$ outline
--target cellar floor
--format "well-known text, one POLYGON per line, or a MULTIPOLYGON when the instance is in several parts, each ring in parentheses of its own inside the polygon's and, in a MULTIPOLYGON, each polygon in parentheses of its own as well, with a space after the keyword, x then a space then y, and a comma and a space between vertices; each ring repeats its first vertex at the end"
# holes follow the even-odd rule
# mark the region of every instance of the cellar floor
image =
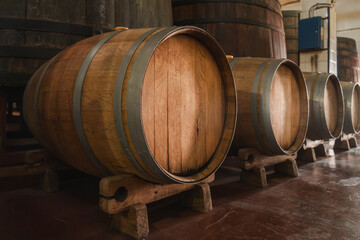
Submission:
MULTIPOLYGON (((148 205, 150 229, 149 240, 162 239, 277 239, 360 239, 360 147, 314 163, 307 163, 299 166, 299 178, 291 178, 270 176, 269 188, 261 189, 243 184, 238 181, 238 173, 224 169, 220 169, 211 188, 213 199, 213 211, 205 215, 180 206, 177 196, 148 205)), ((98 179, 86 176, 62 182, 61 191, 54 194, 47 194, 39 188, 28 188, 0 193, 0 239, 4 240, 19 239, 77 239, 128 239, 125 235, 120 234, 110 228, 110 218, 98 208, 97 190, 98 179)))

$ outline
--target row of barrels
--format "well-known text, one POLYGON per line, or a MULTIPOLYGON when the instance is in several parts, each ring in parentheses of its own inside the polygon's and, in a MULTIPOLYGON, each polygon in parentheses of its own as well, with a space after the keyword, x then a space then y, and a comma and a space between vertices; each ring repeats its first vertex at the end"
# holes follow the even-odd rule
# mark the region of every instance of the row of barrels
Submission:
POLYGON ((286 59, 264 58, 235 58, 228 61, 221 47, 213 37, 202 29, 194 27, 171 27, 167 28, 125 29, 94 36, 81 41, 64 50, 40 67, 28 83, 24 96, 24 117, 29 128, 36 138, 51 152, 65 162, 82 171, 98 176, 114 175, 122 173, 130 173, 149 181, 163 183, 193 183, 205 179, 217 170, 230 150, 235 153, 239 148, 255 147, 270 155, 295 153, 302 145, 305 138, 326 139, 338 137, 342 131, 346 133, 358 133, 360 129, 359 106, 360 86, 356 83, 340 83, 335 75, 323 73, 303 73, 295 63, 286 59))
MULTIPOLYGON (((350 38, 342 37, 337 37, 337 74, 338 78, 342 81, 351 82, 360 82, 360 69, 358 57, 358 53, 355 40, 350 38)), ((300 11, 282 11, 283 18, 286 42, 287 57, 296 63, 300 65, 300 54, 298 48, 298 25, 300 18, 300 11)))

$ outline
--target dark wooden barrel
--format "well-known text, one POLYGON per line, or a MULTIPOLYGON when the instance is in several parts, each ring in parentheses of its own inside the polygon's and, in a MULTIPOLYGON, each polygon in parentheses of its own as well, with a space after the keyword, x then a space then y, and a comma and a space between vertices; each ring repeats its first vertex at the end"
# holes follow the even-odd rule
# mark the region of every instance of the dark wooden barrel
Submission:
POLYGON ((51 58, 66 47, 85 38, 101 32, 113 30, 114 25, 114 20, 113 5, 111 0, 82 0, 76 1, 70 0, 52 1, 48 0, 38 1, 32 0, 24 1, 0 1, 0 86, 25 86, 33 73, 47 60, 51 58))
POLYGON ((173 25, 171 0, 123 0, 119 1, 115 1, 115 24, 118 26, 125 26, 131 28, 161 27, 169 27, 173 25))
POLYGON ((344 82, 343 81, 339 82, 341 83, 343 90, 345 106, 345 115, 343 131, 346 134, 360 133, 360 87, 359 83, 348 82, 344 82))
POLYGON ((276 0, 233 0, 229 1, 225 0, 221 1, 217 0, 173 0, 173 17, 175 25, 194 25, 204 29, 212 35, 220 44, 223 48, 226 54, 241 57, 251 56, 252 57, 269 57, 286 58, 286 47, 284 29, 280 3, 276 0))
POLYGON ((309 110, 308 107, 308 100, 305 80, 299 67, 291 61, 286 59, 244 58, 235 58, 229 60, 233 73, 237 92, 238 108, 238 115, 235 135, 231 148, 231 153, 236 154, 239 148, 257 147, 260 151, 270 155, 289 154, 295 153, 302 145, 307 132, 309 110))
POLYGON ((337 75, 340 80, 340 81, 353 82, 359 82, 360 78, 360 73, 358 55, 356 44, 355 40, 350 38, 338 37, 337 40, 337 75))
POLYGON ((193 27, 172 27, 168 28, 134 29, 107 33, 86 39, 64 50, 45 64, 34 74, 26 88, 24 96, 25 119, 32 133, 56 156, 79 170, 98 176, 130 173, 153 182, 170 182, 191 183, 200 181, 211 175, 220 165, 225 157, 230 146, 234 132, 237 106, 235 87, 230 67, 220 46, 210 35, 201 29, 193 27))
POLYGON ((307 82, 307 86, 309 98, 310 111, 308 132, 307 137, 312 140, 325 140, 339 137, 343 128, 345 111, 344 106, 344 99, 341 85, 338 79, 334 74, 324 73, 303 73, 307 82))
POLYGON ((299 65, 298 41, 298 23, 300 19, 300 11, 284 11, 282 12, 283 16, 284 28, 285 32, 286 44, 287 58, 293 61, 297 64, 299 65))

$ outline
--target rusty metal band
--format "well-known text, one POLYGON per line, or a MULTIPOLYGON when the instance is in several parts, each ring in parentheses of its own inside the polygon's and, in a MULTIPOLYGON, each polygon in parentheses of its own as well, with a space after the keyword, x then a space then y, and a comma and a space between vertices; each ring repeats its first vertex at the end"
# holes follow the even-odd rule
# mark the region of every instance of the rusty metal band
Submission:
POLYGON ((282 28, 274 27, 273 25, 261 22, 253 21, 248 19, 234 18, 199 18, 195 19, 187 19, 179 21, 174 21, 174 24, 177 25, 181 26, 198 24, 202 24, 223 23, 235 23, 249 25, 271 29, 285 36, 284 30, 282 28))
POLYGON ((129 160, 136 170, 142 174, 145 178, 150 179, 154 178, 148 174, 138 162, 130 148, 125 132, 124 127, 122 123, 123 116, 122 115, 122 98, 123 86, 127 69, 132 58, 134 54, 143 41, 154 32, 159 30, 161 28, 155 28, 146 32, 139 37, 132 45, 127 52, 121 64, 117 74, 116 79, 114 90, 113 106, 114 116, 114 120, 117 134, 124 152, 129 160))
POLYGON ((286 153, 279 145, 274 134, 271 122, 270 102, 271 90, 273 79, 278 68, 284 61, 284 59, 274 59, 265 71, 265 72, 261 86, 261 92, 260 105, 259 105, 261 125, 263 126, 264 135, 265 139, 271 150, 273 154, 282 154, 286 153))
POLYGON ((157 47, 167 35, 182 28, 180 27, 171 27, 160 31, 155 34, 147 41, 139 52, 133 65, 128 85, 127 92, 126 107, 129 131, 131 140, 140 159, 140 160, 144 166, 163 182, 173 183, 177 180, 171 178, 159 165, 154 158, 149 150, 144 134, 141 117, 141 96, 143 83, 147 66, 153 54, 157 47))
MULTIPOLYGON (((260 127, 259 125, 261 116, 258 115, 258 104, 257 106, 258 101, 258 97, 260 98, 260 102, 262 102, 262 98, 261 94, 260 97, 258 91, 261 76, 264 70, 267 65, 272 59, 267 59, 259 66, 257 70, 253 81, 251 93, 251 98, 250 102, 251 110, 251 115, 253 128, 256 138, 262 147, 263 151, 265 151, 265 153, 271 153, 268 148, 260 131, 260 127)), ((263 80, 261 84, 263 84, 264 80, 263 80)))
POLYGON ((315 140, 316 140, 316 123, 313 118, 314 118, 314 114, 313 97, 313 85, 315 85, 314 79, 317 74, 318 73, 312 73, 309 77, 306 83, 307 85, 308 93, 307 93, 308 95, 310 107, 309 121, 308 132, 307 134, 310 139, 315 140))
POLYGON ((314 106, 314 111, 316 124, 318 128, 321 139, 328 139, 332 138, 332 136, 327 126, 325 114, 324 101, 325 92, 326 84, 328 80, 328 74, 321 73, 320 75, 319 73, 314 87, 314 98, 313 102, 314 106))
POLYGON ((341 111, 342 112, 338 112, 338 120, 334 131, 332 134, 334 138, 335 138, 339 137, 343 129, 345 112, 344 97, 341 85, 339 80, 337 76, 333 74, 330 74, 329 80, 333 81, 334 85, 336 85, 336 90, 339 98, 340 95, 341 99, 341 102, 342 106, 340 109, 338 105, 338 107, 341 111), (333 76, 335 79, 330 78, 333 76))
POLYGON ((235 59, 229 63, 231 69, 233 69, 233 68, 240 60, 246 58, 250 58, 248 57, 235 57, 237 58, 233 58, 235 59))
POLYGON ((352 120, 352 113, 351 109, 352 105, 352 96, 354 93, 357 84, 359 83, 350 83, 346 82, 346 83, 343 82, 342 84, 344 97, 345 103, 345 118, 344 125, 343 129, 344 133, 349 134, 355 133, 357 132, 355 128, 354 127, 352 120))
MULTIPOLYGON (((282 18, 282 14, 277 11, 273 9, 269 8, 269 5, 257 3, 253 1, 247 0, 184 0, 182 1, 173 1, 172 6, 174 7, 192 4, 203 3, 237 3, 255 6, 257 7, 264 8, 277 14, 281 16, 282 18)), ((276 1, 281 9, 281 5, 280 2, 277 0, 276 1)))
POLYGON ((81 102, 82 104, 82 92, 83 86, 88 69, 93 59, 97 53, 100 48, 109 40, 116 35, 124 31, 117 31, 112 33, 111 33, 99 41, 90 51, 87 55, 82 64, 80 68, 76 79, 73 96, 73 112, 74 124, 78 138, 83 148, 86 153, 90 158, 95 166, 102 171, 107 175, 112 174, 101 164, 92 150, 86 137, 82 119, 81 102))

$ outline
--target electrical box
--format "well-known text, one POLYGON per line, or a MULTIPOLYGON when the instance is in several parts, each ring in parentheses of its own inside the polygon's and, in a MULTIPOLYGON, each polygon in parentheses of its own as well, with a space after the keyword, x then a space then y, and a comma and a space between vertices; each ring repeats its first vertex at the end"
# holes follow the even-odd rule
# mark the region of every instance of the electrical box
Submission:
POLYGON ((299 38, 298 45, 299 51, 320 50, 324 48, 324 40, 323 31, 324 33, 323 27, 324 29, 323 19, 320 17, 312 17, 314 18, 303 19, 299 21, 299 38))

